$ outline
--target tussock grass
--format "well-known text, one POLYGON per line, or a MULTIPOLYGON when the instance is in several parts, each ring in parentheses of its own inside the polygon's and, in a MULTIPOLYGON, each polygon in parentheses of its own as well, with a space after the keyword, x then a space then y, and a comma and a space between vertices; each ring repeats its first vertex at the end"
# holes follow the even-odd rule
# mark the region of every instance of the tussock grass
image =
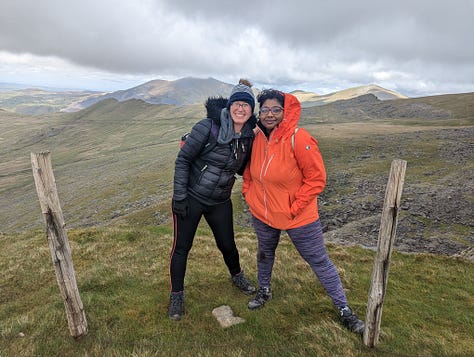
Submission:
MULTIPOLYGON (((0 269, 1 273, 0 306, 0 356, 36 355, 41 356, 104 356, 219 355, 240 356, 274 355, 282 356, 305 355, 334 356, 425 355, 454 356, 474 354, 474 264, 463 260, 429 255, 403 255, 395 252, 392 257, 387 295, 383 311, 382 330, 379 346, 375 349, 366 348, 359 337, 345 330, 339 323, 330 301, 311 271, 298 255, 287 236, 283 235, 278 249, 273 278, 274 299, 261 310, 249 311, 246 306, 249 297, 243 295, 232 286, 223 262, 207 227, 204 223, 200 228, 190 255, 186 279, 186 314, 181 322, 170 321, 166 316, 169 293, 168 263, 172 240, 172 228, 165 225, 138 228, 124 225, 113 227, 72 229, 68 232, 79 289, 89 324, 89 334, 77 342, 70 337, 63 305, 55 277, 46 237, 42 231, 0 235, 0 269), (230 305, 236 315, 244 318, 247 322, 223 330, 212 316, 212 309, 223 304, 230 305)), ((328 251, 339 271, 351 305, 361 317, 365 316, 374 252, 360 248, 328 245, 328 251)), ((251 279, 256 280, 255 254, 256 240, 252 232, 239 231, 236 238, 244 268, 251 279)))

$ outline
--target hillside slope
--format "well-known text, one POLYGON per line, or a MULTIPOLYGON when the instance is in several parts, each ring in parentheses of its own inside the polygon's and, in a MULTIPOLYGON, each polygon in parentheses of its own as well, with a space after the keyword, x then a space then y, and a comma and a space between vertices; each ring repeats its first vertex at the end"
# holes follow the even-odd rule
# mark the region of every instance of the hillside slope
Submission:
POLYGON ((465 93, 467 94, 449 95, 444 95, 420 98, 402 99, 396 99, 385 101, 379 100, 374 94, 368 94, 346 100, 341 100, 325 105, 319 106, 307 107, 302 109, 302 115, 304 122, 354 122, 362 120, 379 120, 388 119, 392 120, 415 119, 427 120, 454 119, 462 119, 468 121, 474 117, 474 93, 465 93))
POLYGON ((75 104, 100 96, 104 93, 88 91, 54 91, 43 89, 31 89, 20 89, 12 91, 0 92, 0 108, 13 112, 30 115, 39 115, 62 111, 76 111, 82 109, 75 104))
MULTIPOLYGON (((390 163, 395 157, 406 160, 408 165, 399 230, 403 233, 397 242, 397 248, 404 251, 418 251, 453 255, 465 252, 474 244, 472 203, 474 199, 474 185, 472 180, 474 149, 474 116, 473 93, 460 95, 384 101, 368 96, 366 101, 337 102, 324 106, 304 109, 301 125, 318 139, 328 173, 327 187, 320 198, 322 222, 330 239, 373 247, 377 236, 378 216, 381 210, 390 163), (420 111, 411 111, 412 106, 424 108, 422 112, 430 115, 420 116, 420 111), (327 111, 323 121, 315 110, 327 111), (395 117, 394 113, 411 113, 412 116, 395 117), (444 113, 439 118, 431 113, 444 113)), ((43 225, 31 172, 30 152, 50 151, 61 201, 68 226, 75 227, 127 224, 170 224, 169 202, 171 197, 174 162, 179 146, 179 137, 204 115, 204 106, 151 105, 139 100, 120 102, 110 99, 75 113, 57 113, 46 116, 23 116, 0 111, 0 192, 3 208, 0 213, 0 231, 6 232, 36 229, 43 225)), ((248 213, 239 197, 240 179, 235 188, 235 206, 236 224, 239 229, 251 229, 248 213)))

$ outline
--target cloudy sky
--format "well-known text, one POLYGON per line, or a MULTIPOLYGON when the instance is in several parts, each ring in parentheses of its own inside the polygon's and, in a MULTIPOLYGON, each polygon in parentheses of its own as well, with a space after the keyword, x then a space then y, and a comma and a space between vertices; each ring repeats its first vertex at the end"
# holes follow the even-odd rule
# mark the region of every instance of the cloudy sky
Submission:
POLYGON ((284 90, 303 89, 322 94, 362 85, 376 84, 409 96, 419 96, 451 93, 474 92, 474 0, 439 1, 429 0, 330 0, 295 0, 289 1, 245 0, 235 1, 199 0, 0 0, 0 82, 21 83, 53 87, 107 91, 129 88, 153 79, 172 80, 189 76, 204 78, 212 77, 233 84, 241 77, 249 78, 259 88, 275 87, 284 90))

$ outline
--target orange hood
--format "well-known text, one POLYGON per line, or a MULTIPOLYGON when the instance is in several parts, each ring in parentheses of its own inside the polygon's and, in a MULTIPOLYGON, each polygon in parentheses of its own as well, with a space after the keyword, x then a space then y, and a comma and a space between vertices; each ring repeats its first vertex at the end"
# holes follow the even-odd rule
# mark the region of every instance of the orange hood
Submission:
POLYGON ((298 99, 293 95, 288 93, 284 93, 284 114, 282 122, 274 130, 273 134, 273 139, 277 140, 289 138, 293 133, 298 124, 300 118, 301 110, 301 105, 298 99))

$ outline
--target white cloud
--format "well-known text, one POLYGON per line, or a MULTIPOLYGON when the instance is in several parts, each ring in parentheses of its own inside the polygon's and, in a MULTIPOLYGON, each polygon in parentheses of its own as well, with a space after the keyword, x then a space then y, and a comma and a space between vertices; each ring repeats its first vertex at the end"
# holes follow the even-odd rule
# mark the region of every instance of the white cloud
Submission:
POLYGON ((2 0, 0 7, 0 81, 50 80, 68 87, 77 86, 111 90, 142 81, 158 78, 171 79, 186 76, 212 77, 232 82, 243 76, 266 86, 282 86, 330 91, 374 82, 409 95, 420 95, 474 90, 474 46, 470 45, 474 31, 474 0, 460 0, 455 3, 422 0, 412 1, 383 2, 371 0, 350 1, 336 0, 328 2, 310 0, 286 2, 242 0, 238 3, 212 0, 193 2, 182 0, 101 0, 85 0, 73 2, 58 0, 2 0))

